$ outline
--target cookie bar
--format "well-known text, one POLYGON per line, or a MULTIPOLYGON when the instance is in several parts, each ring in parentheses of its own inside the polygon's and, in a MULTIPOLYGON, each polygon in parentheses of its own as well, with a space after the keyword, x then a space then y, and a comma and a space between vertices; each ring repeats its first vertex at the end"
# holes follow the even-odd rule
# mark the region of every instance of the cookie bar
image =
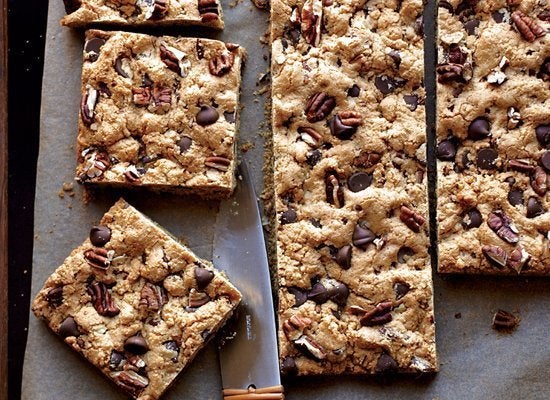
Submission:
POLYGON ((439 266, 439 272, 508 275, 550 275, 550 199, 548 192, 550 165, 550 12, 550 3, 536 0, 489 0, 483 1, 439 1, 439 22, 437 80, 437 125, 439 266))
POLYGON ((229 197, 234 187, 235 150, 238 124, 238 102, 244 50, 237 45, 212 40, 195 38, 157 37, 133 33, 90 30, 86 36, 82 77, 82 96, 79 121, 77 179, 85 183, 135 186, 192 193, 205 197, 229 197))
POLYGON ((230 316, 240 301, 242 295, 209 262, 198 258, 187 248, 175 240, 157 225, 121 199, 104 215, 99 225, 91 228, 89 238, 71 253, 61 266, 48 278, 32 304, 32 309, 36 316, 46 321, 50 329, 134 399, 150 400, 158 399, 179 374, 230 316))
POLYGON ((148 26, 199 25, 219 29, 224 29, 222 7, 218 0, 63 0, 67 15, 62 18, 61 24, 70 27, 83 27, 93 24, 106 24, 120 26, 148 26))
POLYGON ((279 289, 279 332, 281 369, 284 374, 363 374, 393 372, 431 372, 437 370, 431 272, 428 245, 425 112, 423 78, 422 0, 372 1, 272 0, 271 7, 274 174, 277 220, 277 266, 279 289))

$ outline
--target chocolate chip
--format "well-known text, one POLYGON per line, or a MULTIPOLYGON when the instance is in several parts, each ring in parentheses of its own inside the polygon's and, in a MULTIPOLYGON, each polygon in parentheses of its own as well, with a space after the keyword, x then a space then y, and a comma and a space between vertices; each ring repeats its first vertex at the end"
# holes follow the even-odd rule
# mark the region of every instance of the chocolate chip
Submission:
POLYGON ((544 169, 548 172, 550 172, 550 151, 545 151, 541 157, 540 162, 544 169))
POLYGON ((62 304, 63 300, 63 288, 62 286, 58 286, 53 288, 49 290, 45 297, 47 301, 51 306, 56 307, 60 306, 62 304))
POLYGON ((356 84, 355 84, 350 88, 348 89, 347 94, 350 97, 358 97, 360 94, 360 89, 358 85, 356 84))
POLYGON ((480 21, 476 19, 472 19, 470 20, 469 20, 463 24, 465 29, 469 36, 470 35, 474 35, 475 33, 476 28, 479 26, 480 22, 480 21))
POLYGON ((73 13, 74 12, 80 8, 81 4, 81 0, 63 0, 64 5, 66 13, 69 14, 73 13))
POLYGON ((146 73, 142 78, 142 87, 152 87, 154 83, 146 73))
POLYGON ((201 110, 197 113, 196 118, 196 122, 201 126, 205 126, 213 124, 218 120, 219 116, 218 111, 214 108, 208 105, 202 105, 201 110))
POLYGON ((447 9, 450 14, 454 14, 454 9, 452 5, 448 1, 444 0, 440 0, 438 3, 438 7, 444 8, 447 9))
POLYGON ((93 226, 90 231, 90 235, 89 236, 90 240, 93 245, 98 247, 102 247, 111 240, 111 231, 108 227, 104 226, 93 226))
POLYGON ((367 248, 368 244, 376 239, 376 235, 369 229, 365 227, 359 223, 355 226, 352 238, 353 245, 360 248, 364 250, 367 248))
POLYGON ((504 20, 504 16, 505 16, 504 12, 501 12, 497 10, 498 11, 493 12, 492 15, 493 20, 497 23, 502 23, 504 20))
POLYGON ((402 264, 406 262, 409 258, 415 254, 415 253, 411 248, 406 246, 402 246, 398 251, 397 256, 397 261, 402 264))
POLYGON ((92 62, 96 61, 98 59, 101 47, 105 44, 106 41, 104 39, 96 37, 94 37, 88 40, 87 40, 84 46, 84 50, 87 54, 88 59, 92 62))
POLYGON ((59 327, 58 334, 63 338, 70 337, 68 336, 73 336, 78 337, 81 333, 78 328, 77 324, 72 316, 68 316, 60 325, 59 327))
POLYGON ((288 376, 292 376, 297 375, 298 371, 298 369, 294 358, 292 357, 285 357, 282 362, 281 365, 281 373, 284 375, 288 376))
POLYGON ((295 302, 294 307, 298 307, 305 303, 307 301, 308 297, 307 293, 303 290, 299 288, 295 287, 288 287, 288 292, 295 297, 295 302))
POLYGON ((307 296, 308 300, 311 300, 318 304, 322 304, 326 302, 329 298, 330 296, 329 292, 325 286, 322 283, 318 282, 317 283, 313 285, 312 289, 309 292, 307 296))
POLYGON ((389 56, 394 62, 397 68, 399 68, 401 62, 401 58, 400 54, 397 50, 393 49, 388 53, 389 56))
POLYGON ((482 223, 482 216, 480 212, 475 208, 469 210, 463 215, 462 220, 462 225, 464 229, 470 229, 479 227, 482 223))
POLYGON ((120 56, 115 60, 115 64, 114 67, 116 72, 120 75, 125 78, 129 78, 129 73, 124 69, 129 68, 129 65, 128 58, 121 56, 120 56))
POLYGON ((472 140, 480 140, 485 138, 489 136, 490 132, 490 124, 488 120, 484 117, 478 117, 471 122, 468 128, 468 138, 472 140))
POLYGON ((163 343, 166 349, 170 351, 174 352, 177 354, 175 356, 171 358, 171 361, 175 363, 175 361, 176 363, 179 355, 180 349, 180 348, 176 342, 177 341, 171 340, 163 343))
POLYGON ((339 249, 335 257, 335 260, 337 264, 345 270, 349 269, 351 267, 352 247, 351 245, 345 245, 339 249))
POLYGON ((328 124, 332 135, 342 140, 349 140, 356 131, 358 127, 362 122, 361 118, 359 114, 355 112, 341 112, 336 115, 328 120, 328 124))
POLYGON ((384 353, 382 354, 381 354, 377 362, 375 370, 378 373, 391 373, 397 371, 398 367, 398 365, 394 358, 389 355, 390 354, 384 353))
POLYGON ((188 151, 190 148, 192 144, 192 139, 189 137, 184 135, 178 140, 177 145, 179 148, 181 154, 182 152, 182 154, 188 151))
POLYGON ((123 354, 115 350, 112 350, 110 355, 109 362, 109 368, 112 370, 116 370, 125 358, 123 354))
POLYGON ((281 214, 280 223, 284 225, 284 224, 288 224, 293 223, 297 221, 297 215, 296 211, 293 208, 289 208, 281 214))
POLYGON ((412 94, 414 95, 404 95, 403 98, 408 107, 411 111, 415 111, 417 109, 419 100, 418 95, 412 94))
POLYGON ((362 172, 358 172, 351 175, 348 179, 348 185, 349 189, 353 192, 358 192, 363 190, 367 188, 371 185, 373 179, 373 175, 362 172))
POLYGON ((540 215, 544 214, 545 211, 542 204, 539 200, 539 199, 533 196, 528 199, 527 206, 527 215, 526 213, 527 218, 534 218, 540 215))
POLYGON ((513 206, 519 205, 523 205, 524 201, 523 195, 523 191, 516 189, 514 190, 510 190, 507 196, 508 202, 513 206))
POLYGON ((322 158, 322 154, 320 150, 318 149, 314 149, 316 150, 309 151, 306 156, 306 161, 310 167, 314 167, 321 159, 322 158))
POLYGON ((414 25, 414 29, 417 34, 417 35, 422 36, 424 32, 424 26, 423 15, 420 15, 415 21, 414 25))
POLYGON ((546 147, 550 145, 550 124, 541 124, 535 128, 536 136, 537 139, 541 146, 546 147))
POLYGON ((478 151, 477 155, 477 159, 476 163, 479 168, 487 170, 491 170, 496 168, 496 162, 498 155, 496 151, 492 148, 483 148, 478 151))
POLYGON ((230 123, 234 123, 236 122, 235 111, 231 112, 224 111, 224 117, 226 121, 230 123))
POLYGON ((388 76, 383 75, 381 76, 376 76, 375 81, 375 85, 378 90, 383 94, 386 95, 392 93, 397 87, 396 81, 392 78, 388 76))
POLYGON ((140 334, 127 338, 124 344, 124 349, 129 352, 133 354, 140 355, 145 353, 149 350, 148 345, 145 339, 140 334))
POLYGON ((194 271, 195 279, 197 284, 197 288, 200 290, 204 290, 212 280, 214 277, 214 273, 206 268, 196 266, 194 271))
POLYGON ((443 140, 438 144, 437 149, 437 158, 443 161, 454 161, 457 151, 457 147, 453 140, 443 140))
POLYGON ((403 297, 410 291, 410 285, 404 282, 396 282, 393 287, 396 297, 397 301, 403 297))
POLYGON ((340 282, 337 283, 337 284, 332 287, 329 291, 330 299, 338 305, 341 306, 345 306, 346 303, 349 296, 349 288, 344 284, 340 282))

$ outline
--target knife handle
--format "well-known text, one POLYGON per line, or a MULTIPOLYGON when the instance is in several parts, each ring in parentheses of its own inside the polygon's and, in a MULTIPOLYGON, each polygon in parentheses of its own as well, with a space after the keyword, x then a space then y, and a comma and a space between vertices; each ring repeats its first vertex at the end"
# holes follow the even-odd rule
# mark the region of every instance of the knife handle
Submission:
POLYGON ((284 389, 282 385, 263 388, 255 388, 252 386, 247 389, 223 389, 224 400, 284 400, 284 389))

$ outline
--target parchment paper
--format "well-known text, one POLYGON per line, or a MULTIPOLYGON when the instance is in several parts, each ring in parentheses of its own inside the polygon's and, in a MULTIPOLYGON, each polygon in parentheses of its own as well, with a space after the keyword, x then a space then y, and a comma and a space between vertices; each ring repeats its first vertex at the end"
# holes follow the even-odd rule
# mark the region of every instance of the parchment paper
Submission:
MULTIPOLYGON (((441 371, 433 377, 401 377, 386 379, 371 377, 329 377, 301 378, 286 382, 287 400, 424 399, 523 399, 550 399, 550 280, 527 278, 440 277, 434 274, 437 340, 441 371), (517 330, 510 334, 498 333, 491 329, 492 314, 500 308, 519 313, 521 322, 517 330)), ((45 280, 86 237, 90 228, 120 195, 188 244, 200 257, 211 258, 213 230, 218 203, 189 200, 172 195, 146 194, 129 191, 102 191, 86 206, 82 200, 82 189, 75 184, 73 198, 65 191, 63 199, 59 195, 63 185, 74 181, 76 130, 80 98, 80 75, 83 40, 82 32, 60 27, 58 22, 64 13, 62 0, 50 0, 42 99, 40 153, 38 164, 35 212, 32 295, 36 294, 45 280)), ((24 368, 22 398, 30 400, 60 400, 125 399, 119 390, 47 329, 45 324, 31 315, 24 368)), ((258 77, 267 71, 269 48, 261 44, 259 40, 268 27, 268 13, 257 10, 249 0, 225 1, 224 5, 226 28, 223 33, 213 35, 203 30, 178 29, 169 33, 213 37, 243 45, 248 51, 241 97, 244 108, 241 114, 241 142, 255 145, 245 155, 258 193, 262 190, 263 139, 258 133, 265 128, 264 97, 252 95, 258 88, 258 77)), ((211 343, 195 360, 165 395, 164 399, 221 399, 221 383, 215 343, 211 343)), ((434 2, 429 2, 425 13, 428 56, 426 87, 433 92, 433 62, 434 2)), ((433 141, 434 101, 429 97, 427 101, 429 132, 433 141)), ((434 167, 433 150, 428 159, 434 167)))

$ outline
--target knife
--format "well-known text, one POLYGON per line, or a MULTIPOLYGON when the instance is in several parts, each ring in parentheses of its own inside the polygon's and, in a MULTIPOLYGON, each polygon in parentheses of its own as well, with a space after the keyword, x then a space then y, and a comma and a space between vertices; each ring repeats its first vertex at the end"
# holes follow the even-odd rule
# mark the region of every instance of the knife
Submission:
POLYGON ((233 196, 229 199, 221 202, 217 217, 214 238, 214 264, 226 273, 230 281, 242 292, 243 300, 236 314, 230 337, 220 344, 219 352, 224 400, 275 400, 284 399, 284 391, 280 379, 277 340, 271 282, 262 226, 255 192, 252 186, 246 165, 243 161, 238 169, 237 179, 238 183, 233 196))

